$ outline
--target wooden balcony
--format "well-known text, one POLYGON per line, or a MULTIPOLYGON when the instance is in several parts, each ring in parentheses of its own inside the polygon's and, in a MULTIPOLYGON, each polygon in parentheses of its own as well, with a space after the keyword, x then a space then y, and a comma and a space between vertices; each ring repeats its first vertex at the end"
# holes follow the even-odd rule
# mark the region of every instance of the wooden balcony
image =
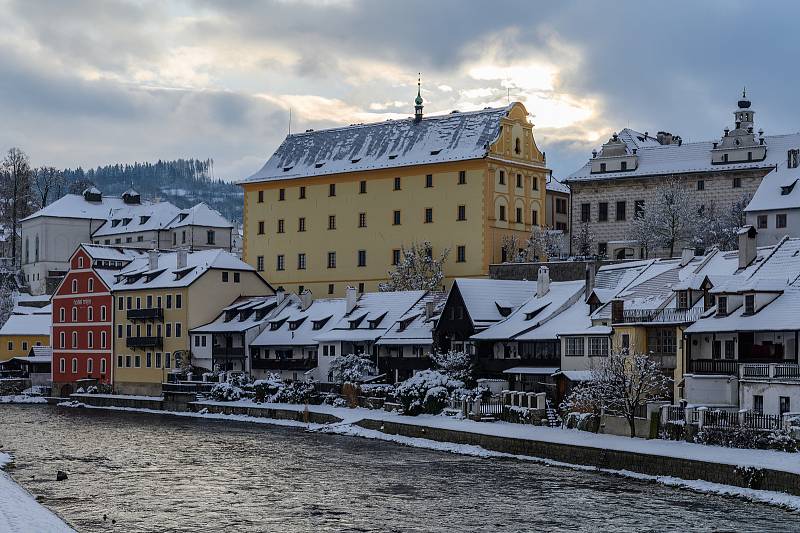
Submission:
POLYGON ((715 359, 695 359, 689 361, 689 369, 688 373, 693 374, 722 375, 738 376, 739 372, 739 364, 737 360, 715 359))
POLYGON ((236 347, 216 346, 212 346, 212 357, 244 358, 245 352, 244 347, 236 347))
POLYGON ((741 365, 740 372, 741 379, 756 379, 795 380, 800 380, 800 365, 796 364, 774 363, 750 363, 741 365))

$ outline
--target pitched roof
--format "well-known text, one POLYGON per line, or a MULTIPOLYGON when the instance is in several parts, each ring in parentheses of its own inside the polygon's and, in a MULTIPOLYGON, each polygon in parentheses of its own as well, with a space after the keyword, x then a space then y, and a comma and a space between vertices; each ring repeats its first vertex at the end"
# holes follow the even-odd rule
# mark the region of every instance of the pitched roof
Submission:
POLYGON ((515 308, 530 298, 536 291, 536 281, 507 280, 459 278, 454 281, 453 287, 457 286, 474 327, 478 329, 486 328, 492 324, 498 322, 504 318, 498 307, 515 308))
POLYGON ((745 209, 746 212, 765 211, 780 209, 800 208, 800 187, 798 183, 800 179, 800 168, 788 168, 784 166, 775 169, 765 175, 751 200, 745 209))
POLYGON ((287 305, 273 315, 269 320, 270 325, 255 338, 251 344, 253 346, 311 346, 317 344, 316 337, 332 329, 346 313, 346 302, 345 298, 323 299, 315 299, 307 309, 303 310, 299 298, 291 296, 292 300, 287 305))
POLYGON ((25 335, 50 336, 50 328, 52 324, 52 315, 49 313, 32 313, 30 314, 11 314, 0 330, 0 336, 7 335, 25 335))
POLYGON ((239 183, 253 183, 368 170, 483 158, 487 155, 489 146, 499 137, 501 119, 506 116, 514 104, 500 108, 492 108, 471 112, 455 112, 445 115, 424 117, 419 123, 411 119, 393 120, 289 135, 261 169, 239 183))
POLYGON ((330 330, 314 337, 317 341, 375 341, 385 334, 399 318, 403 316, 425 296, 426 291, 415 291, 375 292, 361 294, 356 301, 356 307, 349 313, 341 317, 330 330))
POLYGON ((410 309, 393 324, 375 344, 382 345, 408 345, 412 344, 423 345, 429 345, 433 343, 432 333, 437 317, 437 312, 445 302, 447 293, 430 291, 424 296, 410 309), (434 313, 432 317, 426 317, 426 308, 428 304, 433 305, 434 313))
POLYGON ((227 307, 211 322, 192 329, 189 333, 210 333, 243 332, 255 327, 259 327, 268 321, 278 305, 276 294, 267 296, 241 297, 227 307))
POLYGON ((94 237, 165 229, 171 221, 173 221, 180 211, 178 207, 169 202, 159 202, 128 205, 120 208, 112 209, 106 218, 106 222, 91 235, 94 237))
MULTIPOLYGON (((102 196, 100 202, 91 202, 86 200, 83 195, 72 194, 68 194, 23 219, 25 221, 40 217, 45 217, 72 218, 102 220, 107 218, 110 212, 114 209, 122 208, 127 206, 120 197, 102 196)), ((142 201, 142 206, 150 203, 142 201)))
POLYGON ((548 191, 566 194, 570 194, 570 190, 568 186, 562 183, 558 180, 552 177, 548 177, 546 185, 546 190, 548 191))
POLYGON ((168 225, 169 229, 192 225, 219 228, 233 228, 233 224, 225 218, 222 214, 208 206, 208 205, 202 202, 190 208, 181 210, 168 225))

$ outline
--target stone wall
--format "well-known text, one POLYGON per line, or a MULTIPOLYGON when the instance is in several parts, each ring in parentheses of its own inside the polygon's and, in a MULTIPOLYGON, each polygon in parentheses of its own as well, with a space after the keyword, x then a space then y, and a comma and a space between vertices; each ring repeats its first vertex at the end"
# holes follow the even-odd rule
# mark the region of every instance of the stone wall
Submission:
POLYGON ((83 394, 71 394, 70 399, 76 401, 92 406, 99 407, 117 407, 143 409, 159 410, 163 410, 163 400, 155 397, 151 399, 135 398, 113 395, 83 394))
POLYGON ((210 413, 234 415, 242 415, 260 418, 266 418, 282 420, 292 420, 298 422, 324 424, 342 422, 339 418, 330 414, 290 410, 267 407, 253 406, 210 404, 202 402, 196 402, 189 405, 195 411, 205 410, 210 413))
POLYGON ((489 268, 489 275, 491 279, 512 280, 526 280, 535 281, 538 277, 538 271, 540 266, 548 267, 551 281, 565 281, 584 280, 587 264, 592 265, 596 271, 602 266, 625 262, 620 260, 605 260, 601 261, 565 261, 543 262, 510 263, 492 264, 489 268))

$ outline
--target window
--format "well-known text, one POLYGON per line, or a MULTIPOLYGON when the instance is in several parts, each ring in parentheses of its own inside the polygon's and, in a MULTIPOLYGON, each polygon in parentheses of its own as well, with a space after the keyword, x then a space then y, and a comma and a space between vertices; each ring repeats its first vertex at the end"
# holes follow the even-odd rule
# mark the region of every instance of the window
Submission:
POLYGON ((722 316, 727 315, 727 296, 719 296, 718 299, 717 310, 717 314, 722 316))
POLYGON ((73 374, 76 374, 78 371, 78 360, 77 358, 73 358, 71 364, 71 370, 73 374))
POLYGON ((626 171, 627 169, 627 163, 626 161, 622 161, 621 163, 620 161, 620 170, 622 171, 626 171))
POLYGON ((101 331, 100 335, 101 337, 101 348, 107 348, 107 332, 105 331, 101 331))
POLYGON ((170 323, 166 323, 165 326, 165 337, 172 337, 172 324, 170 323))
POLYGON ((93 307, 91 306, 90 305, 87 309, 87 322, 92 322, 93 320, 93 307))
POLYGON ((401 211, 396 209, 393 213, 393 225, 400 225, 401 223, 401 211))
POLYGON ((152 366, 152 353, 147 351, 145 361, 145 365, 147 368, 151 368, 152 366))
POLYGON ((284 219, 278 219, 278 223, 277 232, 281 234, 285 232, 285 224, 284 219))
POLYGON ((105 322, 107 319, 107 309, 105 305, 103 305, 102 307, 101 305, 100 311, 101 321, 105 322))
POLYGON ((306 230, 306 221, 305 217, 299 217, 298 222, 298 232, 305 232, 306 230))
POLYGON ((522 208, 518 207, 517 207, 515 211, 515 222, 518 223, 523 223, 523 212, 522 208))
POLYGON ((300 270, 305 270, 306 268, 306 254, 304 253, 298 253, 297 262, 297 269, 300 270))
POLYGON ((186 243, 186 232, 184 229, 181 234, 182 245, 186 243))
POLYGON ((258 221, 258 228, 257 232, 260 236, 261 235, 265 234, 265 225, 264 221, 258 221))
POLYGON ((277 257, 276 270, 279 271, 284 271, 285 269, 285 258, 283 254, 278 254, 277 257))
POLYGON ((334 294, 334 284, 328 284, 328 293, 329 295, 334 294))
POLYGON ((262 272, 264 271, 264 256, 257 256, 257 259, 256 263, 257 271, 262 272))
POLYGON ((463 171, 459 171, 458 178, 458 184, 466 184, 466 171, 462 170, 463 171))
POLYGON ((506 206, 500 204, 499 209, 499 220, 504 221, 506 220, 506 206))
POLYGON ((539 225, 538 216, 538 211, 534 210, 533 209, 531 213, 532 215, 531 224, 535 226, 537 226, 539 225))
POLYGON ((367 191, 367 183, 365 180, 361 180, 359 184, 359 193, 361 194, 365 194, 367 191))
POLYGON ((499 184, 504 185, 505 183, 505 172, 502 170, 500 170, 499 173, 499 184))
POLYGON ((763 413, 763 395, 753 395, 753 411, 757 413, 763 413))
POLYGON ((738 178, 733 178, 732 183, 732 187, 735 188, 741 188, 741 178, 737 177, 738 178))
POLYGON ((328 218, 328 230, 332 230, 336 229, 336 216, 334 215, 329 215, 328 218))
POLYGON ((464 205, 458 205, 457 210, 457 220, 460 221, 465 221, 466 219, 466 206, 464 205))
POLYGON ((601 163, 600 166, 600 172, 606 172, 606 163, 601 163))
POLYGON ((698 180, 697 183, 696 187, 698 191, 702 191, 705 190, 705 184, 704 180, 698 180))
POLYGON ((306 197, 306 187, 304 186, 300 186, 299 189, 299 199, 305 199, 306 197))
POLYGON ((366 213, 361 212, 363 213, 359 213, 358 226, 359 228, 363 228, 366 227, 366 213))
POLYGON ((131 337, 132 335, 132 326, 131 324, 127 324, 126 327, 126 335, 127 337, 131 337))
POLYGON ((456 261, 460 263, 466 262, 466 248, 464 245, 461 245, 457 246, 457 257, 456 261))
POLYGON ((798 168, 798 160, 800 157, 800 150, 796 149, 788 150, 787 168, 798 168))
POLYGON ((565 337, 565 356, 584 356, 584 337, 565 337))
POLYGON ((171 353, 167 351, 164 355, 164 368, 170 368, 171 364, 171 353))
POLYGON ((64 322, 65 320, 65 308, 61 307, 59 310, 59 322, 64 322))
POLYGON ((523 179, 522 174, 518 174, 520 173, 516 174, 516 187, 519 188, 523 188, 523 179))
POLYGON ((581 222, 590 222, 590 213, 591 205, 588 203, 582 203, 581 206, 581 222))
POLYGON ((607 243, 605 242, 599 242, 598 245, 598 256, 603 257, 607 255, 607 243))
POLYGON ((71 321, 73 322, 77 322, 77 309, 76 307, 72 307, 71 312, 71 321))
POLYGON ((398 249, 393 249, 392 252, 392 264, 393 266, 397 266, 400 262, 400 250, 398 249))
POLYGON ((72 333, 72 348, 77 348, 78 344, 77 337, 77 333, 78 332, 74 331, 72 333))
POLYGON ((394 183, 393 190, 397 191, 400 190, 401 190, 401 178, 399 177, 395 177, 394 179, 394 183))
POLYGON ((647 346, 647 350, 657 355, 666 356, 674 356, 677 352, 677 337, 675 328, 648 328, 647 346))
POLYGON ((532 179, 531 183, 532 185, 532 190, 537 191, 535 190, 539 190, 538 182, 538 178, 535 176, 533 176, 532 179))
POLYGON ((84 258, 82 257, 78 257, 78 267, 80 268, 84 268, 84 258))
POLYGON ((608 220, 608 202, 600 202, 598 205, 598 222, 604 222, 608 220))
POLYGON ((78 291, 78 283, 76 279, 73 279, 71 285, 71 289, 72 293, 77 293, 78 291))
POLYGON ((336 186, 334 183, 330 183, 332 184, 329 184, 329 196, 331 197, 336 196, 336 186))
POLYGON ((688 291, 679 291, 677 295, 678 299, 678 303, 677 307, 680 309, 689 309, 689 295, 688 291))
POLYGON ((758 215, 757 220, 757 225, 758 229, 764 229, 768 228, 768 215, 758 215))
POLYGON ((725 348, 725 359, 729 360, 733 360, 735 357, 735 343, 732 339, 730 340, 725 340, 724 344, 725 348))
POLYGON ((134 367, 136 368, 140 368, 141 366, 141 355, 134 355, 134 367))
POLYGON ((433 221, 433 209, 431 208, 426 208, 425 211, 425 223, 432 223, 433 221))
POLYGON ((285 189, 281 188, 280 190, 279 188, 279 201, 284 201, 285 199, 285 189))
POLYGON ((366 250, 359 250, 357 254, 357 259, 358 263, 357 263, 359 267, 365 267, 366 265, 366 250))
POLYGON ((90 293, 94 291, 94 279, 90 278, 89 280, 88 278, 88 287, 87 289, 90 293))
POLYGON ((328 252, 328 261, 327 259, 328 268, 336 268, 336 252, 328 252))
POLYGON ((589 357, 601 357, 608 356, 608 339, 604 337, 590 337, 588 347, 589 357))
POLYGON ((787 226, 787 215, 785 214, 776 214, 776 228, 786 228, 787 226))
POLYGON ((263 203, 264 201, 264 192, 265 191, 261 190, 259 191, 258 192, 258 203, 263 203))
POLYGON ((167 294, 166 297, 166 307, 167 309, 171 309, 172 307, 172 296, 171 294, 167 294))
POLYGON ((177 309, 181 309, 182 307, 182 295, 180 294, 176 294, 175 297, 175 308, 177 309))
POLYGON ((162 355, 160 352, 156 352, 155 355, 155 367, 157 368, 161 368, 162 364, 162 355))
POLYGON ((791 408, 790 397, 786 396, 779 396, 779 412, 781 416, 786 413, 791 412, 791 408))
POLYGON ((223 271, 222 274, 222 282, 227 283, 229 280, 229 272, 225 271, 223 271))
POLYGON ((432 188, 433 186, 433 175, 431 174, 427 174, 425 180, 425 187, 428 188, 432 188))
POLYGON ((28 350, 28 342, 26 341, 22 341, 22 350, 25 352, 29 351, 28 350))
POLYGON ((515 140, 515 154, 520 154, 521 152, 521 142, 519 138, 517 137, 515 140))
POLYGON ((136 310, 141 309, 141 299, 140 297, 136 297, 136 310))
POLYGON ((92 358, 88 358, 87 361, 87 373, 90 374, 93 372, 94 361, 92 358))
POLYGON ((207 244, 210 245, 214 245, 215 243, 215 231, 213 230, 207 230, 207 244))
POLYGON ((634 216, 635 218, 639 218, 643 216, 644 214, 644 200, 636 200, 634 204, 634 216))
POLYGON ((182 327, 181 323, 176 323, 174 324, 175 336, 176 338, 180 338, 182 336, 182 332, 181 331, 182 327))
POLYGON ((626 201, 616 201, 616 221, 626 221, 626 201))
POLYGON ((62 374, 66 372, 66 359, 64 358, 60 358, 59 363, 59 370, 62 374))
POLYGON ((754 314, 755 310, 755 295, 751 294, 747 294, 745 297, 745 314, 750 315, 754 314))
POLYGON ((359 293, 363 293, 365 289, 365 285, 363 282, 359 282, 358 285, 358 291, 359 293))
POLYGON ((123 297, 119 296, 117 300, 117 307, 120 311, 124 309, 124 301, 123 297))

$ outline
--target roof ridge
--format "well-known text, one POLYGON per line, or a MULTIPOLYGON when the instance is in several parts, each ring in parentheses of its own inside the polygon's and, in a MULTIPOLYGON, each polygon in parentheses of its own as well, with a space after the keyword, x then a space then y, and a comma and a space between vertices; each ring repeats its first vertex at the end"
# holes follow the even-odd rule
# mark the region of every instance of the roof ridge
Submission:
POLYGON ((789 239, 789 235, 784 235, 782 239, 778 242, 770 252, 760 263, 754 270, 746 279, 751 280, 755 275, 773 256, 789 239))

